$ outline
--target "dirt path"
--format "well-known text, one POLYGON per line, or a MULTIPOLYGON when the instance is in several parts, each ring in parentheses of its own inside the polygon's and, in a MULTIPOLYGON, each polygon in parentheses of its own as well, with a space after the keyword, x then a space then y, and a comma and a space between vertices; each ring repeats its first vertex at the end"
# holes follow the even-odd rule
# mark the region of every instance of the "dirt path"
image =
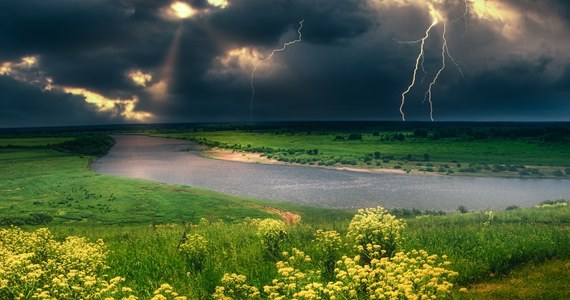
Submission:
POLYGON ((297 214, 287 211, 283 211, 273 208, 267 208, 267 211, 270 213, 276 214, 282 217, 285 223, 289 225, 293 225, 298 223, 301 219, 301 216, 297 214))

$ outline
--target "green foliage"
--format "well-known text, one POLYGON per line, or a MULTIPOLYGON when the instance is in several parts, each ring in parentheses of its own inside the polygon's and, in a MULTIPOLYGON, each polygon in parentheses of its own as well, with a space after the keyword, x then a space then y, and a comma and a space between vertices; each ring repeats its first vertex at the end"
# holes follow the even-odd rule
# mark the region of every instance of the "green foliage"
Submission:
POLYGON ((106 154, 115 143, 113 138, 107 135, 103 134, 93 133, 95 134, 81 134, 71 140, 66 141, 58 145, 54 146, 55 149, 67 151, 77 154, 85 155, 98 156, 102 156, 106 154))
POLYGON ((257 226, 257 234, 260 239, 267 253, 273 257, 278 257, 282 250, 282 246, 287 233, 285 229, 285 223, 281 221, 272 219, 265 219, 261 220, 257 220, 253 223, 257 226))
POLYGON ((334 230, 326 231, 320 229, 315 232, 315 238, 313 241, 317 250, 317 255, 318 261, 322 262, 322 273, 325 279, 332 280, 334 276, 335 265, 337 261, 341 256, 342 252, 342 239, 340 234, 334 230))
MULTIPOLYGON (((364 129, 359 133, 352 132, 347 128, 321 128, 308 134, 306 129, 287 128, 286 135, 283 130, 252 128, 245 130, 222 130, 225 128, 190 132, 182 132, 159 135, 192 140, 207 146, 251 152, 258 152, 265 156, 287 163, 310 164, 325 166, 332 166, 337 164, 367 168, 379 167, 390 168, 399 161, 404 162, 402 169, 415 170, 413 161, 428 161, 434 163, 433 170, 445 174, 476 176, 558 177, 559 173, 554 171, 569 167, 570 157, 570 143, 558 142, 545 142, 541 137, 546 131, 541 127, 530 133, 514 128, 478 128, 447 126, 443 128, 416 127, 406 130, 398 129, 384 130, 364 129), (480 162, 483 154, 486 162, 480 162)), ((565 128, 557 134, 565 141, 570 141, 565 128)))
POLYGON ((399 247, 401 242, 401 230, 405 227, 405 223, 394 216, 388 213, 388 211, 381 207, 376 208, 360 209, 350 222, 347 234, 347 239, 351 241, 358 253, 361 254, 363 259, 373 259, 372 254, 377 250, 375 246, 379 246, 378 250, 382 255, 382 257, 391 257, 399 247))
POLYGON ((29 225, 40 225, 50 223, 53 219, 53 217, 44 213, 30 213, 29 215, 19 216, 10 216, 0 217, 0 224, 5 226, 10 225, 18 226, 29 225))
POLYGON ((179 244, 179 250, 186 260, 191 269, 196 270, 201 270, 207 257, 208 253, 208 241, 202 236, 198 234, 185 234, 183 243, 179 244))
POLYGON ((363 138, 362 139, 362 134, 358 133, 352 133, 348 135, 347 139, 350 140, 362 140, 363 138))

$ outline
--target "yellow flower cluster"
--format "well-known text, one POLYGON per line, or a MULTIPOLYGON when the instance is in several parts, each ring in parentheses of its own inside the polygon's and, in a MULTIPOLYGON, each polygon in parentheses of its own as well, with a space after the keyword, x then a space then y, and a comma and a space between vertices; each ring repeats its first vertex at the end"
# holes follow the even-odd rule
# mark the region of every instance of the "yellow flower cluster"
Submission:
MULTIPOLYGON (((329 265, 330 271, 325 263, 324 274, 315 268, 310 257, 298 249, 293 249, 291 255, 285 251, 281 254, 288 259, 276 263, 278 276, 265 286, 261 295, 255 287, 247 285, 245 275, 226 274, 222 280, 223 286, 217 286, 214 298, 218 300, 249 299, 265 298, 274 300, 297 299, 301 300, 332 299, 443 299, 450 298, 453 285, 451 281, 458 273, 445 268, 450 264, 445 256, 430 255, 424 250, 415 250, 408 252, 396 251, 401 241, 400 232, 406 225, 382 208, 378 207, 359 211, 350 224, 347 236, 348 245, 361 253, 351 258, 346 255, 336 262, 342 252, 342 238, 338 232, 318 230, 315 234, 315 248, 320 259, 327 260, 335 259, 329 265)), ((259 220, 258 225, 260 235, 270 232, 277 234, 278 229, 262 231, 263 228, 278 228, 277 223, 266 224, 262 227, 259 220)))
POLYGON ((215 293, 211 296, 216 300, 236 300, 261 299, 259 290, 255 287, 246 284, 246 276, 233 273, 231 274, 226 274, 222 277, 221 282, 223 286, 216 286, 215 293))
POLYGON ((124 278, 120 277, 109 279, 103 273, 108 267, 105 263, 107 252, 104 243, 100 240, 94 243, 89 242, 84 238, 71 236, 62 242, 55 241, 49 230, 45 228, 39 229, 34 232, 26 232, 16 227, 5 229, 0 229, 0 299, 113 299, 117 298, 130 299, 136 299, 131 293, 131 289, 123 286, 124 278))
POLYGON ((317 249, 321 252, 326 253, 335 252, 340 250, 342 243, 341 235, 337 232, 333 230, 334 231, 325 231, 318 229, 315 234, 315 241, 317 249))
POLYGON ((180 245, 179 252, 183 253, 188 263, 192 268, 197 269, 201 269, 207 257, 208 253, 208 241, 202 236, 198 234, 188 234, 186 238, 185 242, 180 245))
POLYGON ((320 281, 320 272, 312 270, 306 271, 301 270, 311 261, 310 257, 300 250, 293 248, 291 256, 285 251, 282 255, 289 258, 285 261, 278 261, 276 264, 278 277, 272 281, 272 285, 264 286, 264 291, 267 295, 268 299, 276 300, 293 299, 319 299, 323 295, 320 287, 323 285, 317 282, 320 281))
POLYGON ((492 210, 490 211, 486 211, 485 214, 487 216, 487 220, 484 223, 485 226, 490 226, 494 220, 495 215, 493 211, 492 210))
POLYGON ((430 255, 424 250, 408 252, 396 252, 392 258, 385 257, 371 260, 370 264, 361 265, 360 256, 349 258, 345 256, 338 262, 335 271, 337 281, 329 283, 327 287, 335 298, 404 299, 440 299, 449 298, 453 285, 450 280, 458 274, 444 268, 450 263, 445 261, 446 255, 440 258, 436 255, 430 255))
POLYGON ((564 207, 568 206, 568 202, 564 201, 557 201, 553 203, 543 203, 535 206, 538 208, 555 208, 564 207))
MULTIPOLYGON (((372 259, 370 264, 361 265, 360 256, 350 258, 345 256, 338 262, 335 271, 335 280, 326 283, 322 282, 318 271, 303 271, 302 269, 311 259, 301 251, 293 248, 293 255, 286 261, 280 261, 276 263, 278 275, 271 284, 264 287, 265 298, 275 300, 295 299, 302 300, 331 299, 443 299, 450 298, 453 285, 449 280, 458 274, 444 268, 450 263, 445 261, 446 256, 429 255, 426 251, 397 252, 390 258, 372 259)), ((257 288, 247 285, 245 276, 234 274, 226 274, 222 280, 223 286, 218 286, 213 296, 215 300, 249 299, 262 299, 257 288)))
POLYGON ((370 245, 380 246, 384 253, 378 251, 382 256, 386 256, 390 257, 400 245, 401 241, 401 230, 405 228, 405 223, 389 213, 383 207, 376 207, 378 208, 359 209, 357 213, 350 222, 347 234, 348 240, 352 243, 354 248, 362 254, 363 258, 372 259, 372 252, 369 251, 370 245))
POLYGON ((285 227, 285 223, 281 221, 272 219, 265 219, 261 220, 254 220, 254 223, 257 223, 257 236, 261 238, 262 242, 269 254, 277 256, 281 250, 281 245, 286 235, 285 227))
POLYGON ((183 296, 181 296, 177 293, 174 291, 173 287, 166 283, 163 283, 159 288, 154 291, 153 296, 150 300, 187 300, 187 297, 183 296))

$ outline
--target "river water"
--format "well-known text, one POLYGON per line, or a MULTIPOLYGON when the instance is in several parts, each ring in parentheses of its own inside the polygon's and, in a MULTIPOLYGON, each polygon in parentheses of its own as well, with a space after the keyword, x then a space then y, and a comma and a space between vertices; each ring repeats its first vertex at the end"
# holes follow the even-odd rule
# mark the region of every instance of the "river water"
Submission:
POLYGON ((188 185, 237 195, 286 201, 322 207, 352 209, 379 206, 390 208, 410 208, 451 211, 456 210, 461 204, 471 210, 502 209, 510 205, 528 207, 548 199, 570 198, 570 181, 553 179, 534 179, 433 176, 365 173, 301 166, 255 164, 210 159, 199 156, 199 146, 187 141, 139 136, 120 135, 115 137, 116 143, 107 155, 94 162, 93 168, 97 173, 157 181, 167 183, 188 185))

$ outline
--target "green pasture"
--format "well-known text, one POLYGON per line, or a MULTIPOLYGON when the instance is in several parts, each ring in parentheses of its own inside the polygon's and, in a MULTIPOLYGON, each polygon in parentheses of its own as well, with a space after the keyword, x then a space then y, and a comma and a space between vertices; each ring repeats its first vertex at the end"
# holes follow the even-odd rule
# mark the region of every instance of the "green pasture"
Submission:
POLYGON ((238 151, 261 152, 267 157, 294 163, 331 166, 340 165, 351 165, 366 168, 394 168, 418 172, 433 172, 458 175, 500 176, 553 177, 566 178, 570 170, 570 143, 558 142, 550 142, 529 138, 505 139, 493 138, 477 140, 462 138, 443 138, 435 140, 427 137, 414 137, 411 132, 398 132, 406 138, 402 140, 387 138, 395 133, 361 133, 362 139, 352 140, 348 139, 349 133, 313 133, 299 132, 292 134, 279 134, 274 131, 198 131, 189 133, 161 134, 169 137, 193 140, 208 146, 232 149, 238 151))

